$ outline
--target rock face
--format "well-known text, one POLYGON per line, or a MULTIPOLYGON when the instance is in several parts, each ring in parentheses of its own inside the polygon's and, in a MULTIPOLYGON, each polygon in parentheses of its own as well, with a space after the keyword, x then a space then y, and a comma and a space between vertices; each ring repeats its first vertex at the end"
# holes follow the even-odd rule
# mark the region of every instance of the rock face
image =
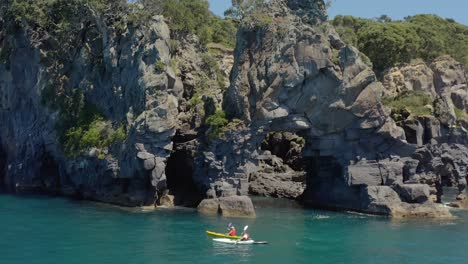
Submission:
MULTIPOLYGON (((412 166, 410 157, 417 147, 406 142, 404 130, 396 125, 380 101, 385 89, 377 80, 371 69, 363 62, 360 54, 355 48, 345 45, 324 19, 326 13, 317 0, 312 5, 303 5, 296 1, 273 1, 264 12, 274 19, 271 23, 257 25, 245 24, 240 28, 230 86, 225 95, 223 106, 226 112, 244 124, 226 132, 223 138, 211 142, 210 146, 197 161, 199 165, 195 175, 198 183, 207 190, 207 194, 216 197, 249 192, 268 196, 301 197, 306 203, 321 207, 347 209, 379 214, 406 216, 446 216, 450 213, 428 203, 411 205, 406 202, 423 202, 421 195, 411 193, 413 186, 405 186, 404 178, 416 173, 417 164, 412 166), (283 141, 283 135, 288 134, 299 135, 306 143, 296 151, 289 140, 283 141), (303 166, 292 166, 283 152, 299 152, 303 166), (299 196, 301 189, 296 175, 305 175, 304 193, 299 196), (403 186, 410 194, 401 191, 401 196, 391 188, 395 185, 403 186), (265 142, 275 142, 270 148, 265 142), (418 206, 418 213, 410 213, 418 206), (308 14, 308 20, 303 20, 304 14, 308 14), (296 192, 288 193, 282 187, 296 192), (431 215, 431 209, 438 212, 431 215)), ((429 84, 414 84, 415 89, 435 89, 429 84)), ((421 137, 423 127, 416 127, 415 138, 421 137)), ((431 69, 423 68, 422 72, 430 73, 431 69)))
POLYGON ((400 68, 396 67, 392 68, 384 75, 383 80, 383 84, 385 88, 384 94, 387 96, 391 96, 393 97, 407 91, 420 91, 428 93, 432 96, 436 96, 436 92, 434 82, 434 72, 423 62, 417 62, 404 66, 400 68))
POLYGON ((210 68, 210 54, 200 44, 196 36, 190 35, 178 40, 178 49, 173 47, 169 30, 162 17, 155 16, 143 26, 128 22, 119 28, 86 6, 81 7, 87 27, 79 27, 77 38, 59 66, 50 62, 50 54, 57 45, 55 38, 35 40, 28 26, 18 27, 14 34, 5 35, 7 23, 0 23, 0 49, 11 50, 7 59, 0 62, 0 185, 12 192, 50 192, 123 205, 137 206, 154 204, 196 206, 201 213, 234 216, 255 217, 255 210, 247 194, 297 199, 314 206, 402 217, 448 217, 451 213, 429 200, 429 195, 438 193, 442 182, 462 185, 468 159, 466 146, 468 138, 458 110, 466 111, 467 93, 460 66, 448 57, 441 58, 430 65, 418 64, 390 70, 382 86, 358 49, 344 43, 327 21, 324 0, 272 0, 261 11, 269 20, 254 15, 240 24, 235 52, 216 46, 208 47, 216 50, 217 72, 210 68), (80 105, 89 104, 98 108, 109 127, 125 126, 125 139, 103 147, 96 146, 74 156, 65 154, 57 126, 70 109, 57 109, 46 101, 50 86, 57 90, 56 97, 65 93, 67 99, 80 105), (396 124, 381 101, 382 96, 397 94, 408 90, 425 91, 435 99, 434 109, 437 117, 422 117, 396 124), (230 119, 218 138, 211 137, 205 121, 222 107, 230 119), (437 192, 430 189, 428 185, 437 186, 437 192), (222 86, 228 86, 224 96, 222 86))
POLYGON ((147 26, 139 28, 129 26, 124 34, 117 38, 114 28, 106 27, 104 21, 84 6, 85 19, 90 26, 82 31, 83 37, 74 47, 60 72, 66 80, 62 89, 84 94, 84 100, 89 104, 96 105, 105 117, 115 123, 122 123, 128 130, 126 141, 106 149, 101 159, 92 153, 72 159, 63 153, 55 128, 61 113, 47 106, 46 93, 52 79, 50 66, 46 62, 51 53, 48 45, 53 45, 53 38, 37 43, 30 36, 27 28, 19 28, 15 34, 7 36, 5 42, 10 44, 12 50, 7 63, 0 63, 0 84, 3 97, 0 112, 2 127, 0 131, 0 146, 6 152, 4 183, 5 189, 14 192, 45 191, 63 193, 106 202, 128 205, 141 205, 154 203, 157 192, 165 188, 165 161, 172 149, 172 143, 170 137, 174 134, 178 109, 177 93, 171 69, 155 71, 154 64, 159 61, 168 64, 170 60, 168 47, 169 30, 162 17, 154 17, 147 26), (103 54, 99 70, 94 62, 94 54, 103 54))

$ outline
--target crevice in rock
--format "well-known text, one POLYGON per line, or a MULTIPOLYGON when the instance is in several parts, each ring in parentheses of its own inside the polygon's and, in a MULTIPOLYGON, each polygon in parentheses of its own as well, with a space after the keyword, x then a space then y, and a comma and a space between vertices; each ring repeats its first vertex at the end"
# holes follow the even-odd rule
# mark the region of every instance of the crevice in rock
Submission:
POLYGON ((204 197, 203 195, 197 187, 193 179, 194 167, 194 159, 190 144, 181 144, 175 143, 174 151, 167 161, 166 171, 167 183, 167 187, 169 191, 169 195, 172 195, 174 199, 174 205, 179 206, 196 207, 204 197))
POLYGON ((42 188, 44 188, 44 191, 52 193, 58 193, 60 189, 60 173, 59 166, 57 162, 49 153, 45 153, 41 160, 41 166, 40 164, 39 174, 41 181, 42 188))
POLYGON ((270 151, 272 155, 274 155, 282 159, 284 163, 291 167, 294 171, 301 171, 305 169, 305 165, 302 158, 302 153, 305 146, 305 139, 293 133, 287 132, 272 132, 267 135, 261 145, 261 149, 264 150, 270 151))

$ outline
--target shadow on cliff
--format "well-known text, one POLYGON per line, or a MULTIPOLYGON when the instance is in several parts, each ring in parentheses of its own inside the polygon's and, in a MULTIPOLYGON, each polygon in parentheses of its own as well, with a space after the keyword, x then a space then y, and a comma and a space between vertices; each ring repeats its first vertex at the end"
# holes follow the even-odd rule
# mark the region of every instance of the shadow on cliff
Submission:
POLYGON ((204 197, 197 187, 193 179, 194 165, 194 160, 192 154, 189 150, 181 148, 183 149, 177 149, 169 158, 167 162, 166 172, 167 180, 167 185, 169 192, 169 194, 174 196, 174 205, 179 206, 196 207, 204 197))
POLYGON ((5 173, 7 167, 6 166, 6 154, 1 146, 0 147, 0 191, 4 191, 5 189, 4 183, 5 173))

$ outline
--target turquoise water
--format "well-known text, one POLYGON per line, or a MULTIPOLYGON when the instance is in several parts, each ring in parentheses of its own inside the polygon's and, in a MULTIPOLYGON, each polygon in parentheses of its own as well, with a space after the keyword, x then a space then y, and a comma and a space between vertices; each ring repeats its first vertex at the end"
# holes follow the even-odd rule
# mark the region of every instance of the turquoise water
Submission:
POLYGON ((223 231, 229 220, 218 217, 205 217, 192 210, 162 210, 151 212, 124 210, 87 202, 80 202, 57 198, 33 197, 19 197, 0 194, 0 263, 13 264, 96 263, 100 264, 165 263, 345 263, 468 263, 468 214, 458 211, 459 219, 447 221, 393 221, 385 218, 298 208, 290 203, 278 200, 272 202, 280 208, 271 208, 271 200, 256 202, 258 218, 254 220, 231 220, 240 230, 245 225, 249 225, 250 235, 259 240, 268 240, 270 245, 228 245, 214 243, 204 234, 204 230, 223 231))

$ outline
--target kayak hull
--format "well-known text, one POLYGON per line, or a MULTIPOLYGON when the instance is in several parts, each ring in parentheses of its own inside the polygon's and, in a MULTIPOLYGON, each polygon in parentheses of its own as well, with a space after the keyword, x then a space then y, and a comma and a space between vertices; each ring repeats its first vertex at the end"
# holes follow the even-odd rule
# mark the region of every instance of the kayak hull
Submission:
POLYGON ((213 232, 211 231, 206 231, 207 234, 211 236, 222 238, 233 239, 239 239, 242 237, 238 236, 229 236, 225 234, 213 232))
POLYGON ((241 241, 225 238, 214 238, 213 241, 221 243, 231 244, 242 245, 260 244, 267 244, 267 242, 265 241, 257 241, 251 240, 241 241))

